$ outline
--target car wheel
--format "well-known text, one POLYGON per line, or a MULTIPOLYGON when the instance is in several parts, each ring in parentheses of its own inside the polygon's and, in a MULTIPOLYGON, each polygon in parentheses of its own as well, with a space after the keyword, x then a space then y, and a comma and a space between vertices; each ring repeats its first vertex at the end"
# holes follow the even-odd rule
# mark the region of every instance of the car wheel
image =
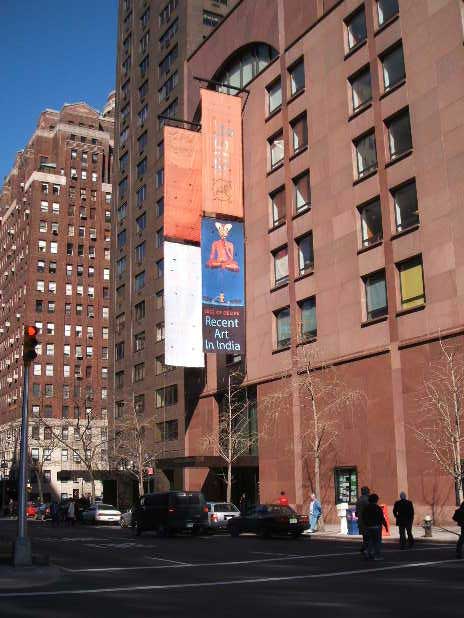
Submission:
POLYGON ((231 537, 236 538, 240 535, 240 531, 238 527, 239 526, 233 525, 231 526, 230 527, 230 533, 231 537))
POLYGON ((121 517, 119 524, 120 522, 120 527, 123 528, 127 528, 128 526, 128 525, 124 519, 122 518, 121 517))

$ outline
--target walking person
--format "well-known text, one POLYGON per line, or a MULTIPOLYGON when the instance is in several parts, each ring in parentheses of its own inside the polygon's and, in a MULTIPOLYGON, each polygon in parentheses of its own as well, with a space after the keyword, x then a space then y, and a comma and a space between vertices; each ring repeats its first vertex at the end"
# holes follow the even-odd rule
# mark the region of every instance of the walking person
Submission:
POLYGON ((412 531, 412 527, 414 518, 414 510, 413 503, 407 499, 405 492, 400 492, 400 500, 396 501, 393 508, 393 514, 396 519, 396 524, 399 528, 400 544, 401 549, 406 549, 406 533, 407 535, 409 549, 412 548, 414 544, 414 540, 412 531))
POLYGON ((369 499, 370 489, 366 486, 361 487, 361 494, 358 498, 356 505, 356 509, 355 513, 358 520, 358 525, 359 531, 362 536, 362 540, 360 552, 364 554, 367 549, 367 530, 363 522, 363 515, 364 509, 369 503, 368 497, 369 499))
POLYGON ((282 506, 289 506, 289 501, 284 491, 281 491, 280 494, 279 501, 279 505, 282 506))
POLYGON ((67 509, 66 516, 67 522, 69 526, 74 526, 76 518, 76 513, 74 500, 70 500, 67 509))
POLYGON ((60 521, 60 512, 58 503, 56 501, 52 501, 52 502, 50 506, 50 511, 52 522, 52 527, 59 527, 60 521))
POLYGON ((309 534, 316 532, 318 524, 319 519, 322 514, 322 507, 320 502, 314 493, 311 493, 311 499, 309 509, 309 534))
POLYGON ((369 495, 368 502, 364 509, 362 514, 363 524, 366 528, 367 532, 367 540, 368 544, 367 549, 367 558, 375 560, 383 560, 381 555, 382 539, 381 530, 383 525, 387 531, 388 529, 383 512, 378 503, 379 498, 377 494, 374 493, 369 495))
POLYGON ((242 493, 240 497, 239 504, 239 509, 242 514, 245 512, 246 508, 246 494, 244 493, 242 493))
POLYGON ((462 502, 459 508, 455 512, 453 516, 453 520, 459 525, 461 530, 459 538, 457 542, 456 549, 456 556, 458 559, 462 559, 462 552, 464 544, 464 502, 462 502))

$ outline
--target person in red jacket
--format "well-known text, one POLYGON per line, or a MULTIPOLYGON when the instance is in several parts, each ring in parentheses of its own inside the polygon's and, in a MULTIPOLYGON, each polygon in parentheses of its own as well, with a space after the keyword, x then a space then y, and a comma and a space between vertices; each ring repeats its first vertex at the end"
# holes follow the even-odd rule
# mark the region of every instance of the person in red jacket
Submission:
POLYGON ((279 501, 279 505, 282 506, 289 506, 289 502, 287 496, 286 496, 284 491, 281 491, 280 494, 279 501))

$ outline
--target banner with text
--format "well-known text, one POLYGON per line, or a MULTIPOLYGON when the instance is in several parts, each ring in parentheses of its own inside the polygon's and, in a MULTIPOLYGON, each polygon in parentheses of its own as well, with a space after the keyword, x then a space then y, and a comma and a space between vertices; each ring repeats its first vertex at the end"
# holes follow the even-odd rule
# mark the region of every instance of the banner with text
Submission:
POLYGON ((242 222, 203 217, 201 227, 202 314, 203 352, 225 354, 245 354, 245 270, 244 247, 244 228, 242 222))
POLYGON ((202 348, 201 278, 201 252, 200 247, 169 242, 164 242, 164 294, 165 316, 165 364, 174 366, 191 367, 204 367, 204 356, 202 348))
POLYGON ((241 115, 242 101, 239 96, 233 96, 203 89, 201 93, 202 119, 202 154, 203 158, 202 187, 203 210, 205 213, 243 218, 243 179, 242 146, 242 126, 241 115))
POLYGON ((185 241, 200 242, 200 231, 202 202, 201 198, 202 186, 202 139, 199 133, 180 128, 165 126, 164 132, 164 237, 185 241))

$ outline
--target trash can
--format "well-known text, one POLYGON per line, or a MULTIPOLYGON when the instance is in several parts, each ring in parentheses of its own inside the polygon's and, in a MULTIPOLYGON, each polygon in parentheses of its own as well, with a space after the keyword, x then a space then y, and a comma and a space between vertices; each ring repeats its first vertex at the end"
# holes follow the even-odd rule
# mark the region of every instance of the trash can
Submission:
POLYGON ((347 509, 346 514, 348 533, 348 535, 359 535, 358 519, 356 515, 356 507, 351 507, 347 509))

